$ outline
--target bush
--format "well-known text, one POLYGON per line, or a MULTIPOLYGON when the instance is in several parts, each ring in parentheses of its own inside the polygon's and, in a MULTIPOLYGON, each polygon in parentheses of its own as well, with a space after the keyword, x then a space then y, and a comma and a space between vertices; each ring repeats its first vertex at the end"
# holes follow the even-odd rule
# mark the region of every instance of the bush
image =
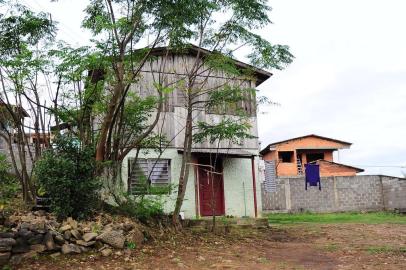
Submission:
POLYGON ((36 164, 34 171, 41 190, 45 191, 45 196, 49 198, 51 210, 61 219, 71 216, 75 218, 82 219, 88 217, 92 212, 100 201, 99 190, 101 186, 99 181, 95 176, 96 165, 94 156, 95 152, 93 147, 81 147, 79 141, 73 137, 69 136, 59 136, 54 143, 54 148, 45 151, 41 158, 36 164))
POLYGON ((7 161, 6 157, 4 155, 0 154, 0 209, 4 208, 9 202, 11 200, 16 197, 20 190, 20 186, 15 176, 10 173, 10 165, 7 161))
POLYGON ((147 196, 134 197, 123 193, 123 199, 118 206, 114 207, 109 207, 109 211, 116 214, 123 214, 132 217, 136 218, 140 221, 144 223, 156 219, 160 219, 164 215, 162 198, 159 196, 155 196, 151 197, 147 196))

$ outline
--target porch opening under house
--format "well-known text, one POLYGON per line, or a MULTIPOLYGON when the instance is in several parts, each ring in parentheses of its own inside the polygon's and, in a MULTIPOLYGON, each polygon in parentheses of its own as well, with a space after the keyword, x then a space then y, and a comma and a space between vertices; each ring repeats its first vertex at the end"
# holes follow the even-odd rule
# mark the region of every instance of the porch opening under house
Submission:
MULTIPOLYGON (((247 151, 240 149, 192 149, 192 161, 190 164, 194 169, 195 212, 197 217, 206 217, 214 215, 217 216, 230 215, 230 210, 241 208, 241 216, 246 216, 251 212, 256 217, 258 216, 256 187, 255 162, 255 155, 247 151), (242 168, 236 168, 249 171, 249 177, 242 179, 237 176, 230 176, 230 164, 234 164, 238 160, 246 160, 248 159, 252 165, 242 168), (230 183, 233 187, 230 193, 230 183), (241 198, 236 194, 242 194, 241 198), (254 211, 250 208, 254 206, 254 211)), ((177 152, 183 153, 182 149, 177 152)), ((188 185, 192 184, 190 181, 188 185)), ((237 171, 236 175, 239 175, 237 171)))

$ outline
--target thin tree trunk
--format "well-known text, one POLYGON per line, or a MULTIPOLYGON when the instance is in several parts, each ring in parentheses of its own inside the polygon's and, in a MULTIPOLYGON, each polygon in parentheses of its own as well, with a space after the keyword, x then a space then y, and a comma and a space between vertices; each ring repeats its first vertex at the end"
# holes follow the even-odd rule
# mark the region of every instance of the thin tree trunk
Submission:
MULTIPOLYGON (((184 198, 189 176, 190 164, 191 157, 192 141, 192 108, 193 107, 189 106, 187 115, 185 133, 184 150, 182 160, 181 170, 180 175, 178 187, 178 193, 175 208, 173 214, 172 219, 174 226, 178 229, 180 228, 179 215, 180 211, 184 198)), ((189 100, 189 104, 191 103, 189 100)))
POLYGON ((117 65, 118 72, 117 73, 118 78, 117 84, 114 89, 112 98, 109 104, 108 111, 104 118, 101 129, 100 136, 96 151, 96 161, 103 161, 105 157, 106 148, 108 143, 107 138, 109 131, 109 129, 112 125, 112 120, 116 109, 117 103, 123 90, 122 80, 124 72, 124 67, 122 62, 118 62, 117 65))

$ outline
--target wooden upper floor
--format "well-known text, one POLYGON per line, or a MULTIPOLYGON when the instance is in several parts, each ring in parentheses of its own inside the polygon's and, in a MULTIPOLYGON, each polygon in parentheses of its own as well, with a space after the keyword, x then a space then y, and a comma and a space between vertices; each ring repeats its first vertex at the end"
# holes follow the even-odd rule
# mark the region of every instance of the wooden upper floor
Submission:
POLYGON ((157 48, 152 53, 155 57, 142 68, 137 83, 132 84, 132 91, 142 97, 157 95, 156 86, 158 84, 169 89, 164 95, 163 111, 155 131, 163 133, 170 142, 170 147, 182 148, 184 143, 184 131, 188 102, 191 97, 194 105, 193 114, 194 123, 201 121, 211 124, 218 123, 225 117, 238 119, 238 115, 241 111, 248 116, 251 127, 250 134, 256 138, 243 140, 238 143, 232 143, 228 141, 224 141, 219 144, 207 142, 196 144, 192 147, 199 149, 215 148, 252 149, 258 151, 257 113, 255 88, 273 75, 268 72, 235 60, 235 68, 243 70, 251 70, 243 76, 230 75, 229 73, 205 65, 204 58, 212 52, 193 46, 187 50, 182 52, 172 52, 164 48, 157 48), (205 104, 212 92, 226 87, 237 87, 244 90, 244 99, 233 104, 226 104, 209 109, 205 104), (191 71, 196 65, 200 67, 192 75, 191 71))

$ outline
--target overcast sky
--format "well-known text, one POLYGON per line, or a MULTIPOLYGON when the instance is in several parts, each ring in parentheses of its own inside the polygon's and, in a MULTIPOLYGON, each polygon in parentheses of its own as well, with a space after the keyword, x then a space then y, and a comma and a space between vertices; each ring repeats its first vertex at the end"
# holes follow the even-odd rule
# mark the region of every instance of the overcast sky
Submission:
MULTIPOLYGON (((340 151, 340 162, 364 168, 368 174, 376 173, 400 176, 403 169, 406 173, 406 0, 274 0, 268 2, 273 9, 270 16, 273 23, 260 33, 272 42, 289 45, 296 58, 288 68, 282 71, 273 71, 274 76, 260 86, 261 94, 282 105, 262 109, 259 118, 259 129, 262 146, 275 141, 308 134, 316 134, 354 143, 350 149, 340 151)), ((23 0, 22 2, 34 9, 44 9, 52 13, 53 19, 59 21, 60 37, 74 44, 83 44, 89 37, 80 27, 86 0, 60 0, 56 3, 50 3, 46 0, 23 0)))
POLYGON ((308 134, 316 134, 352 142, 352 148, 340 151, 340 162, 364 168, 368 174, 378 173, 402 176, 400 167, 372 167, 376 166, 405 166, 406 173, 406 22, 406 1, 386 0, 388 1, 356 0, 325 1, 321 0, 275 0, 269 2, 273 9, 271 16, 273 23, 263 34, 272 41, 289 45, 296 59, 285 71, 274 72, 274 76, 260 87, 261 93, 282 105, 263 110, 268 112, 259 116, 259 131, 263 147, 270 142, 308 134))

